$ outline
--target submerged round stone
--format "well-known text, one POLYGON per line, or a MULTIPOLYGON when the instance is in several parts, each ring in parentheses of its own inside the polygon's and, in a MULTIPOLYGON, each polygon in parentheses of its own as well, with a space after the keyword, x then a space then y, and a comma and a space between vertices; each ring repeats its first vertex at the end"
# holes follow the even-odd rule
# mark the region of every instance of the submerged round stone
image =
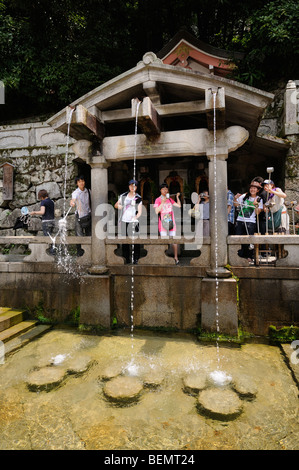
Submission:
POLYGON ((124 403, 131 402, 137 400, 140 396, 141 392, 143 388, 143 384, 136 377, 132 377, 120 376, 121 377, 116 377, 106 383, 103 390, 105 396, 110 400, 115 402, 124 403))
POLYGON ((67 371, 69 374, 73 374, 78 375, 82 374, 88 370, 92 363, 92 361, 90 357, 79 356, 74 358, 73 358, 67 362, 67 371))
POLYGON ((200 413, 213 419, 221 420, 225 421, 228 420, 232 420, 238 417, 242 412, 243 407, 242 402, 239 398, 235 392, 229 389, 213 388, 208 388, 210 389, 203 390, 200 394, 197 401, 197 408, 200 413))
POLYGON ((158 387, 163 383, 164 379, 164 375, 162 372, 158 371, 151 371, 149 372, 143 376, 143 382, 145 387, 153 388, 157 388, 158 387))
POLYGON ((202 391, 206 386, 207 381, 206 374, 204 373, 192 373, 183 377, 183 389, 185 393, 188 393, 192 395, 197 395, 201 389, 202 391))
POLYGON ((102 371, 100 376, 102 380, 110 380, 122 374, 123 369, 122 364, 118 363, 114 363, 109 365, 102 371))
POLYGON ((31 372, 28 377, 27 381, 27 385, 30 391, 49 391, 56 387, 60 385, 63 380, 65 376, 65 372, 63 369, 51 367, 45 367, 38 370, 31 372))
POLYGON ((240 377, 236 377, 233 384, 233 389, 238 393, 241 398, 249 400, 253 400, 256 396, 258 391, 255 382, 253 382, 251 378, 247 376, 244 376, 240 377))

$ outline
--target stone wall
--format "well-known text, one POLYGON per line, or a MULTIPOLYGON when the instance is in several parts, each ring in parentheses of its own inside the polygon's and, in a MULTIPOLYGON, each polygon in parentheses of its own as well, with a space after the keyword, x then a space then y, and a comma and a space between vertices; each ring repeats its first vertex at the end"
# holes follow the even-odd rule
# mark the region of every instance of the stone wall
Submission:
POLYGON ((298 268, 276 268, 270 271, 265 268, 259 268, 258 273, 258 277, 251 272, 249 268, 235 268, 234 272, 239 278, 239 296, 240 300, 239 309, 239 320, 244 331, 263 336, 268 334, 269 325, 273 325, 279 328, 292 325, 299 326, 299 307, 298 288, 299 272, 298 268))
MULTIPOLYGON (((96 325, 108 329, 112 324, 112 319, 116 317, 118 326, 130 328, 131 323, 130 300, 130 265, 113 269, 104 276, 84 276, 80 279, 60 272, 54 264, 44 263, 8 263, 0 262, 0 305, 16 308, 27 308, 32 311, 41 304, 46 317, 59 321, 65 320, 73 309, 81 308, 80 320, 82 324, 96 325)), ((204 312, 205 292, 204 282, 213 282, 205 276, 205 268, 178 268, 147 266, 136 269, 135 282, 133 321, 135 327, 150 328, 164 328, 170 330, 192 330, 201 325, 202 316, 204 312)), ((267 336, 269 325, 279 327, 292 325, 299 326, 299 311, 298 286, 299 272, 298 268, 259 268, 258 277, 256 268, 234 268, 234 273, 238 278, 238 292, 239 300, 238 311, 239 325, 243 331, 256 335, 267 336)), ((223 319, 220 311, 220 324, 223 319)), ((224 332, 221 324, 220 331, 224 332)))
POLYGON ((299 201, 299 80, 290 80, 287 84, 281 83, 273 92, 276 97, 266 111, 260 124, 258 131, 259 134, 268 135, 279 136, 286 139, 292 143, 286 157, 285 166, 285 184, 284 188, 288 197, 288 201, 299 201))
MULTIPOLYGON (((66 166, 65 157, 67 149, 65 135, 55 131, 48 125, 41 122, 24 124, 4 126, 0 128, 0 236, 14 235, 13 227, 16 219, 21 213, 20 208, 25 205, 31 210, 39 210, 40 206, 37 195, 40 189, 46 189, 55 203, 56 216, 58 217, 63 213, 64 203, 65 170, 66 166), (4 200, 3 189, 3 169, 1 165, 7 162, 14 166, 13 173, 14 184, 12 200, 4 200)), ((67 164, 66 195, 69 198, 72 191, 75 187, 74 178, 77 174, 77 169, 73 161, 75 155, 68 150, 67 164)), ((30 221, 29 232, 36 234, 41 234, 41 217, 32 217, 30 221)), ((68 220, 71 230, 73 227, 73 216, 69 216, 68 220)), ((21 229, 17 229, 18 236, 26 232, 21 229)), ((74 142, 70 138, 70 143, 74 142)))
POLYGON ((80 279, 58 271, 57 265, 45 263, 30 263, 16 262, 12 263, 0 262, 0 305, 5 306, 23 309, 27 309, 32 312, 36 311, 36 308, 42 306, 44 316, 55 321, 63 321, 70 315, 71 311, 80 306, 80 279))

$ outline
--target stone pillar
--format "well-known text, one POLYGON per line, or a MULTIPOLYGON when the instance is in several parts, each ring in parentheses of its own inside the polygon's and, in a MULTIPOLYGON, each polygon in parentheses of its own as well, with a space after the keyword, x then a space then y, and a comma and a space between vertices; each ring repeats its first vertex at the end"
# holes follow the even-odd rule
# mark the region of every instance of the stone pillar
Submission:
POLYGON ((101 218, 101 216, 96 216, 98 206, 104 203, 108 204, 108 167, 111 165, 106 160, 104 156, 101 155, 97 156, 93 156, 90 163, 91 169, 91 174, 92 216, 92 242, 91 246, 92 256, 92 266, 89 271, 92 274, 102 274, 108 271, 105 265, 106 261, 105 244, 105 240, 96 236, 96 224, 101 218))
POLYGON ((225 267, 227 263, 227 245, 226 241, 228 232, 227 211, 227 154, 216 154, 216 158, 214 155, 207 154, 209 162, 209 184, 210 206, 210 229, 211 251, 211 258, 210 270, 207 271, 207 274, 212 277, 230 277, 231 274, 225 267))
POLYGON ((284 136, 292 143, 288 151, 285 167, 285 190, 289 198, 293 201, 299 201, 299 125, 298 121, 299 105, 299 82, 290 80, 287 84, 285 92, 284 103, 284 128, 283 126, 284 136))
POLYGON ((206 152, 209 162, 209 184, 210 206, 210 240, 211 260, 210 267, 207 271, 208 278, 202 279, 201 312, 201 325, 203 330, 215 331, 216 321, 218 324, 220 333, 227 333, 233 335, 237 335, 238 316, 237 306, 236 283, 234 279, 221 279, 231 277, 230 271, 225 268, 227 261, 227 236, 228 232, 227 209, 227 160, 229 152, 234 150, 242 145, 248 138, 248 131, 243 128, 236 126, 232 126, 224 130, 210 131, 209 135, 206 142, 206 152))
POLYGON ((232 336, 238 336, 238 317, 237 294, 237 283, 235 279, 220 279, 218 282, 218 292, 216 295, 216 283, 214 279, 210 278, 206 278, 202 280, 201 287, 201 327, 204 331, 215 332, 232 336), (219 300, 217 301, 217 296, 219 300))
POLYGON ((84 277, 84 281, 81 285, 80 294, 80 323, 88 325, 99 325, 103 328, 109 328, 111 317, 110 290, 110 278, 106 264, 105 239, 96 235, 96 226, 103 216, 98 214, 102 212, 98 210, 100 204, 104 204, 108 202, 108 168, 110 165, 101 154, 97 156, 92 156, 90 161, 91 171, 91 183, 92 225, 92 232, 91 255, 92 266, 88 270, 89 274, 84 277))
POLYGON ((299 126, 297 117, 299 101, 299 93, 297 89, 296 82, 291 80, 287 84, 285 92, 284 101, 284 135, 287 136, 297 134, 299 134, 299 126))

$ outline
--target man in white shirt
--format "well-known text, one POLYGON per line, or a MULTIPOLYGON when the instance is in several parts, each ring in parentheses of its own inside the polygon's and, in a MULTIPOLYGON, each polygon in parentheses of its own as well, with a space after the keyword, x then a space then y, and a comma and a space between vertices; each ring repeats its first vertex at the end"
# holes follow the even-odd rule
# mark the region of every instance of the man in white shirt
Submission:
MULTIPOLYGON (((91 198, 90 191, 85 186, 85 181, 84 176, 80 176, 75 179, 75 183, 77 184, 77 188, 72 194, 72 198, 70 202, 70 206, 76 206, 75 219, 75 232, 76 236, 91 236, 91 198)), ((84 250, 81 247, 81 245, 77 245, 77 256, 81 256, 84 254, 84 250)))
MULTIPOLYGON (((120 196, 114 207, 121 211, 119 220, 120 224, 120 232, 122 236, 130 236, 134 233, 139 231, 138 220, 142 213, 142 197, 136 192, 137 190, 138 183, 135 179, 131 179, 128 184, 130 190, 120 195, 120 196)), ((132 255, 130 252, 130 244, 122 244, 122 252, 127 264, 132 263, 137 264, 140 257, 140 244, 132 244, 132 255)))

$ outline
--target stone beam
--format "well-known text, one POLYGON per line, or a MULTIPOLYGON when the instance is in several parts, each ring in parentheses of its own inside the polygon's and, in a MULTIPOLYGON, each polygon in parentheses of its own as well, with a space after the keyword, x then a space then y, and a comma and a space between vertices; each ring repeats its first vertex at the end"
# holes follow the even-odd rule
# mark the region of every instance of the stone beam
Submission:
MULTIPOLYGON (((214 149, 213 145, 214 141, 213 136, 213 132, 206 129, 192 129, 190 130, 185 130, 165 132, 161 132, 160 136, 154 141, 149 141, 144 134, 136 136, 136 158, 139 159, 173 157, 191 155, 189 156, 213 155, 214 149)), ((135 146, 135 135, 104 137, 103 144, 102 152, 108 162, 115 161, 130 160, 134 158, 135 146)), ((239 126, 232 126, 224 130, 217 131, 217 146, 216 150, 217 154, 226 154, 239 148, 248 138, 249 134, 247 130, 239 126)))
POLYGON ((146 94, 151 100, 154 105, 158 105, 161 104, 160 101, 160 95, 158 89, 158 85, 156 81, 149 80, 143 83, 143 89, 146 94))
MULTIPOLYGON (((149 97, 145 97, 139 106, 137 119, 138 125, 142 132, 146 135, 149 140, 153 139, 160 135, 161 131, 160 122, 160 117, 157 111, 151 101, 149 97)), ((132 100, 132 116, 136 119, 137 108, 139 100, 136 98, 132 100)))
POLYGON ((72 146, 72 150, 79 158, 83 160, 89 165, 92 159, 92 144, 89 140, 83 139, 76 141, 72 146))
MULTIPOLYGON (((105 128, 103 123, 99 121, 97 117, 89 112, 85 107, 81 105, 77 105, 72 114, 70 126, 70 136, 77 140, 85 139, 90 141, 96 139, 101 141, 105 134, 105 128)), ((67 134, 68 126, 69 121, 72 108, 68 107, 66 111, 66 118, 63 124, 56 129, 67 134)))
MULTIPOLYGON (((206 113, 206 106, 204 100, 196 100, 192 101, 175 103, 165 104, 155 104, 151 97, 151 100, 154 105, 156 111, 160 117, 167 117, 187 115, 194 114, 201 114, 206 113)), ((122 122, 133 120, 135 115, 132 114, 132 108, 128 108, 126 109, 122 109, 102 111, 101 114, 101 121, 105 123, 122 122)))
POLYGON ((214 108, 215 106, 216 122, 217 129, 225 129, 225 93, 223 87, 219 87, 215 89, 210 88, 205 90, 205 106, 207 121, 207 125, 209 130, 213 130, 214 126, 214 108))

